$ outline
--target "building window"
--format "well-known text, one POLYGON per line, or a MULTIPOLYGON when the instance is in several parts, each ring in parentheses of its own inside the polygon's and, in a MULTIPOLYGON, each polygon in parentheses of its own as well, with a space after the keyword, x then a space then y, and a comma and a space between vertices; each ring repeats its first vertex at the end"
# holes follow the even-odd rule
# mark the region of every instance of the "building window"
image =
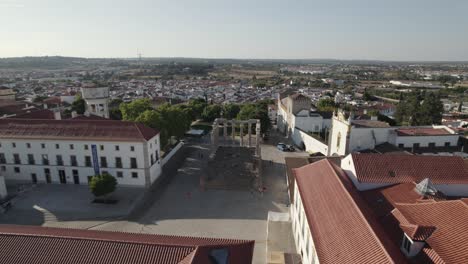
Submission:
POLYGON ((150 157, 151 157, 151 165, 155 164, 154 163, 154 157, 152 153, 150 157))
POLYGON ((137 168, 137 162, 136 158, 130 158, 130 164, 131 168, 137 168))
POLYGON ((55 148, 58 149, 60 149, 60 145, 59 144, 55 144, 55 148))
POLYGON ((85 166, 88 167, 92 167, 91 161, 91 157, 89 156, 85 156, 85 166))
POLYGON ((0 169, 2 171, 6 171, 6 166, 1 166, 0 169))
POLYGON ((62 166, 64 165, 63 160, 61 155, 56 155, 56 162, 58 166, 62 166))
POLYGON ((115 166, 118 168, 122 168, 122 161, 121 157, 116 157, 115 160, 115 166))
POLYGON ((31 148, 31 144, 30 143, 26 143, 26 147, 29 148, 31 148))
POLYGON ((16 143, 13 142, 12 145, 13 148, 16 148, 16 143))
POLYGON ((104 145, 100 145, 100 150, 103 151, 104 149, 104 145))
POLYGON ((74 145, 72 144, 69 145, 69 146, 72 151, 74 149, 74 145))
POLYGON ((78 170, 72 170, 73 177, 79 177, 79 173, 78 170))
POLYGON ((436 143, 432 142, 428 144, 429 148, 435 148, 435 144, 436 143))
POLYGON ((115 145, 115 150, 117 151, 121 150, 120 149, 118 145, 115 145))
POLYGON ((47 154, 42 154, 42 164, 45 165, 49 165, 49 161, 48 156, 47 154))
POLYGON ((119 178, 123 178, 123 172, 121 171, 117 171, 116 176, 119 178))
POLYGON ((132 172, 132 178, 138 178, 138 173, 136 172, 132 172))
POLYGON ((75 155, 71 155, 70 158, 70 162, 71 166, 78 166, 77 161, 77 159, 75 155))
POLYGON ((108 171, 103 171, 100 173, 104 175, 105 174, 109 175, 108 171))
POLYGON ((4 153, 0 153, 0 164, 5 164, 6 162, 5 154, 4 153))
POLYGON ((34 155, 32 154, 28 154, 28 164, 33 165, 35 165, 34 155))
POLYGON ((44 149, 45 149, 46 145, 43 143, 41 143, 41 148, 44 149))
POLYGON ((419 143, 414 143, 413 146, 414 149, 418 149, 420 145, 419 143))
POLYGON ((131 151, 135 151, 135 147, 133 146, 131 146, 130 149, 131 151))
POLYGON ((152 149, 152 143, 150 143, 150 149, 152 149))
POLYGON ((14 167, 14 172, 16 173, 20 173, 20 168, 18 167, 14 167))
POLYGON ((446 147, 450 147, 450 142, 445 142, 444 145, 446 147))
POLYGON ((400 144, 402 143, 398 144, 398 147, 402 149, 404 148, 404 144, 400 144))
POLYGON ((107 168, 107 161, 106 157, 100 157, 100 159, 101 167, 106 168, 107 168))
POLYGON ((405 252, 410 253, 411 249, 412 242, 410 240, 405 234, 402 235, 404 236, 403 238, 402 247, 407 251, 405 252))
POLYGON ((157 140, 156 138, 154 142, 155 144, 156 146, 157 144, 157 140))
POLYGON ((155 151, 155 161, 158 161, 159 159, 159 155, 158 151, 155 151))
POLYGON ((21 160, 19 154, 13 154, 14 158, 14 163, 17 164, 21 164, 21 160))
POLYGON ((88 150, 89 149, 88 145, 85 144, 84 147, 85 150, 88 150))

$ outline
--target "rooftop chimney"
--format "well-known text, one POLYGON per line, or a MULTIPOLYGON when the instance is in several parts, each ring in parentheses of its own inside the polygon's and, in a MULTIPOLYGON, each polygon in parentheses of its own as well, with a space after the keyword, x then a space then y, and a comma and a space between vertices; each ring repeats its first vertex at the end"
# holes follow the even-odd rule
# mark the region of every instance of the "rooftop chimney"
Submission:
POLYGON ((62 119, 61 116, 61 112, 59 111, 55 111, 54 114, 54 119, 57 120, 61 120, 62 119))

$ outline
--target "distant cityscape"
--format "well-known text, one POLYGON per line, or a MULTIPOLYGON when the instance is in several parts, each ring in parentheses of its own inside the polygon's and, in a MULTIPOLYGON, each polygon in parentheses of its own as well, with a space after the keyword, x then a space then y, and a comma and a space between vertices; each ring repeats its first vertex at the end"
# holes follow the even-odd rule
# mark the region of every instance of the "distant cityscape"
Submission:
POLYGON ((166 58, 93 59, 52 56, 44 57, 0 58, 0 231, 2 259, 9 263, 222 263, 463 263, 468 257, 468 206, 468 62, 409 62, 310 60, 257 60, 166 58))

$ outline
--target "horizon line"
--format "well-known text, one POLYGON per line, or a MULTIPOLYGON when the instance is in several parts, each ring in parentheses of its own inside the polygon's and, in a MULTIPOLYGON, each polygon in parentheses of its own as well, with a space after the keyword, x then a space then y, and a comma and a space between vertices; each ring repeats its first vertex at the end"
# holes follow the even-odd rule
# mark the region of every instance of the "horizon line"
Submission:
MULTIPOLYGON (((350 62, 354 61, 369 62, 378 62, 401 63, 468 63, 468 60, 400 60, 378 59, 348 59, 326 58, 252 58, 244 57, 246 58, 237 57, 239 58, 229 57, 191 57, 177 56, 143 57, 142 55, 141 60, 154 59, 187 59, 210 60, 241 60, 264 61, 339 61, 350 62)), ((139 60, 139 57, 90 57, 80 56, 58 55, 46 55, 34 56, 27 55, 23 56, 14 56, 0 57, 0 60, 7 59, 30 58, 35 58, 56 57, 67 58, 90 59, 108 59, 139 60)))

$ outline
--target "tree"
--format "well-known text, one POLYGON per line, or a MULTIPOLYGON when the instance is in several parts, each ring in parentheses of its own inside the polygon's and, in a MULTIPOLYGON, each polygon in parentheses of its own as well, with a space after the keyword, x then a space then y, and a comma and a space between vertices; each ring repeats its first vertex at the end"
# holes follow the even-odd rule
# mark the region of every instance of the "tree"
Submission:
POLYGON ((416 91, 409 94, 398 103, 396 111, 395 116, 397 123, 403 125, 408 124, 414 126, 440 124, 441 122, 443 110, 443 105, 440 99, 440 95, 432 92, 423 92, 421 93, 416 91))
POLYGON ((220 117, 222 109, 223 108, 219 105, 208 105, 204 110, 202 113, 201 118, 202 116, 203 121, 210 122, 214 121, 216 118, 220 117))
POLYGON ((320 111, 327 112, 331 112, 335 110, 336 106, 334 100, 330 98, 331 99, 320 99, 317 104, 317 109, 320 111))
POLYGON ((190 108, 191 112, 192 120, 194 120, 200 118, 203 111, 207 105, 207 104, 206 100, 199 98, 195 99, 193 99, 188 102, 188 107, 190 108))
POLYGON ((129 103, 124 103, 120 104, 119 108, 122 114, 122 116, 123 120, 130 121, 135 121, 138 117, 138 116, 144 112, 144 111, 153 109, 152 106, 151 102, 149 99, 145 98, 146 99, 138 99, 133 101, 129 103))
POLYGON ((223 117, 227 119, 232 119, 236 118, 240 110, 240 106, 236 104, 225 104, 223 108, 223 117))
POLYGON ((238 114, 237 119, 242 120, 255 119, 259 119, 261 124, 261 133, 263 133, 267 132, 270 128, 271 127, 271 123, 270 119, 268 115, 268 110, 261 107, 261 105, 255 104, 244 104, 241 108, 239 113, 238 114))
POLYGON ((115 191, 117 183, 117 182, 116 178, 109 174, 106 173, 98 175, 92 176, 89 185, 90 189, 94 196, 98 197, 103 196, 105 196, 115 191))
POLYGON ((81 115, 84 114, 86 107, 86 103, 84 99, 80 96, 77 96, 73 102, 71 106, 71 110, 76 112, 81 115))

